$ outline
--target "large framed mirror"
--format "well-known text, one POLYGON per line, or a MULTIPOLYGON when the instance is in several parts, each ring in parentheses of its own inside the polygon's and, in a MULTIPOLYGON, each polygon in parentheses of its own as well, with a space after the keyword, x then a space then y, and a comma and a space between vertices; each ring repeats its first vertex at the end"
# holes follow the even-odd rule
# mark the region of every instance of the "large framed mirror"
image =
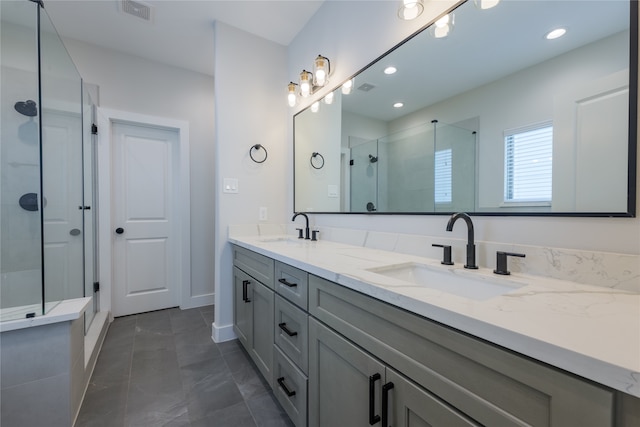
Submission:
POLYGON ((471 1, 462 1, 452 9, 454 28, 445 38, 435 38, 434 24, 427 27, 382 56, 353 77, 353 89, 347 95, 337 86, 331 104, 321 102, 316 112, 306 108, 294 116, 294 208, 295 212, 334 213, 360 213, 447 214, 458 211, 495 215, 635 216, 637 140, 638 2, 621 0, 521 1, 503 0, 494 8, 482 11, 471 1), (546 33, 558 27, 566 28, 565 36, 547 40, 546 33), (395 73, 388 74, 387 67, 395 67, 395 73))

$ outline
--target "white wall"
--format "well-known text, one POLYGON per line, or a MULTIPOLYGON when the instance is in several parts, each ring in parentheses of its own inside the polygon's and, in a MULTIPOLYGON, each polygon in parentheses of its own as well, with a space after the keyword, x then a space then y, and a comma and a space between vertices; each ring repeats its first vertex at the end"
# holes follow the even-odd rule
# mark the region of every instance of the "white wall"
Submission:
POLYGON ((215 258, 209 261, 215 262, 215 316, 213 328, 214 341, 223 341, 233 338, 233 287, 231 246, 227 241, 228 225, 258 223, 259 207, 268 208, 269 222, 283 223, 285 218, 290 221, 292 204, 286 205, 286 178, 292 168, 292 143, 287 138, 286 107, 286 50, 283 46, 276 44, 220 22, 215 22, 215 61, 216 149, 215 158, 216 194, 215 227, 215 258), (249 148, 258 143, 262 144, 268 151, 268 159, 263 163, 254 163, 249 156, 249 148), (238 178, 238 194, 231 194, 222 192, 223 178, 238 178))
POLYGON ((214 130, 213 77, 127 55, 75 40, 68 39, 64 42, 85 82, 99 86, 100 106, 116 110, 185 121, 189 122, 191 183, 191 289, 190 296, 207 296, 199 299, 203 301, 212 301, 214 288, 214 267, 211 259, 214 252, 214 227, 213 223, 214 201, 213 183, 214 179, 214 130))
MULTIPOLYGON (((397 1, 365 1, 325 2, 299 35, 289 46, 289 76, 294 76, 309 64, 318 53, 330 58, 335 69, 331 82, 337 84, 345 80, 410 34, 433 19, 442 11, 453 4, 453 0, 426 2, 426 12, 415 21, 405 22, 396 18, 397 1)), ((632 218, 493 217, 474 217, 477 239, 508 244, 513 243, 634 254, 640 254, 640 219, 632 218)), ((352 228, 438 236, 449 239, 464 237, 462 228, 451 233, 444 232, 447 218, 440 216, 400 216, 348 215, 318 215, 312 217, 312 222, 320 226, 347 227, 352 228)), ((292 205, 292 185, 290 184, 288 204, 292 205)), ((321 97, 333 87, 329 87, 317 95, 321 97)))

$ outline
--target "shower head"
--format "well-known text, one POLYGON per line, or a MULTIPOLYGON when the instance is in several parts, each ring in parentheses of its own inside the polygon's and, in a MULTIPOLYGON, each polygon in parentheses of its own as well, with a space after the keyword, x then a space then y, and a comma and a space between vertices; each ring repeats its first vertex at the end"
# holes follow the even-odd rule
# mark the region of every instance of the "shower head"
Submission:
POLYGON ((372 156, 374 155, 369 154, 370 163, 376 163, 378 161, 378 157, 376 156, 372 156))
POLYGON ((25 101, 19 101, 15 103, 14 107, 17 112, 24 115, 29 117, 33 117, 37 115, 37 107, 35 101, 31 100, 25 101))

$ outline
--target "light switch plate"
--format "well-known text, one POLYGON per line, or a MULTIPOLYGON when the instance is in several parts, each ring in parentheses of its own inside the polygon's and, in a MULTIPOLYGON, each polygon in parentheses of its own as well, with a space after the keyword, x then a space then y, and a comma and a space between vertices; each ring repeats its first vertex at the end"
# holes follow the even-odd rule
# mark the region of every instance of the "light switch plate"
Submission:
POLYGON ((259 221, 267 221, 268 219, 268 211, 267 207, 260 207, 259 210, 259 221))
POLYGON ((339 198, 338 185, 333 185, 329 184, 328 187, 328 197, 333 198, 339 198))
POLYGON ((238 179, 236 178, 224 178, 223 183, 223 192, 226 193, 238 193, 238 179))

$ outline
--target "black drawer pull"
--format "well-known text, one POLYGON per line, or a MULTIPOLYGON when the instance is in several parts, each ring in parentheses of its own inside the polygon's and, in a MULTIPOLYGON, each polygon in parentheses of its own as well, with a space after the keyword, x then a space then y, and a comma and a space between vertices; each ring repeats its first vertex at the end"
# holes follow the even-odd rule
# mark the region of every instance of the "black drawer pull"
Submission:
POLYGON ((278 324, 279 328, 283 330, 288 336, 292 337, 298 335, 298 333, 294 331, 289 330, 286 325, 287 324, 283 322, 278 324))
POLYGON ((379 373, 375 373, 375 374, 369 377, 369 424, 374 425, 380 421, 380 416, 375 414, 375 382, 381 379, 381 375, 379 373))
POLYGON ((383 385, 382 390, 382 427, 388 427, 388 407, 389 391, 394 388, 394 382, 390 382, 383 385))
POLYGON ((285 383, 284 382, 284 377, 281 377, 277 379, 277 381, 278 383, 288 397, 291 397, 297 394, 295 393, 297 392, 289 390, 285 383))
POLYGON ((282 278, 278 279, 279 282, 289 287, 296 287, 297 285, 297 283, 293 283, 289 282, 284 278, 282 278))
POLYGON ((249 303, 250 301, 250 299, 248 297, 248 289, 247 289, 250 282, 249 280, 243 280, 242 284, 243 286, 243 300, 245 303, 249 303))

